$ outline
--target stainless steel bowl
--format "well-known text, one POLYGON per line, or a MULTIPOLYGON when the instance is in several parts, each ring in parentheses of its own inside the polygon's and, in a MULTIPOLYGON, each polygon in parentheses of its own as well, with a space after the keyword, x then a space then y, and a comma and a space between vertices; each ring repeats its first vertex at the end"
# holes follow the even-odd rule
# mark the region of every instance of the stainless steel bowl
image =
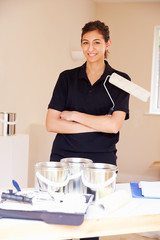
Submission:
POLYGON ((102 198, 111 193, 115 191, 116 182, 116 178, 118 170, 117 166, 109 164, 101 163, 90 163, 92 164, 85 165, 82 172, 82 180, 83 184, 87 187, 87 193, 91 193, 94 194, 94 200, 97 201, 101 198, 102 198))
POLYGON ((61 192, 63 192, 63 188, 66 184, 67 185, 69 178, 69 168, 67 164, 59 162, 40 162, 35 165, 35 189, 39 191, 61 192))

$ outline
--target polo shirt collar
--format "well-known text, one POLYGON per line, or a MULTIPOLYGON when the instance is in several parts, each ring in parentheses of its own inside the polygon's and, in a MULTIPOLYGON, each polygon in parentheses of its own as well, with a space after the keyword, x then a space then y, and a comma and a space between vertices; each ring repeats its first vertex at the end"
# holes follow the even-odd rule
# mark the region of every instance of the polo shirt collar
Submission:
MULTIPOLYGON (((105 79, 107 75, 111 75, 113 72, 113 68, 109 65, 107 61, 105 59, 105 66, 106 64, 104 72, 101 77, 97 82, 101 81, 105 79)), ((82 79, 82 78, 88 80, 88 78, 86 72, 86 62, 80 67, 79 78, 82 79)))

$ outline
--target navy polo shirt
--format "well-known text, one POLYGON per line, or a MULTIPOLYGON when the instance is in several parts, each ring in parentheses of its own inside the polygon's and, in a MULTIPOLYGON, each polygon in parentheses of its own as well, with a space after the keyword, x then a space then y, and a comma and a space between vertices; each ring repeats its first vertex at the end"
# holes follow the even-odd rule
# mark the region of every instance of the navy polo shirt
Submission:
MULTIPOLYGON (((68 110, 69 111, 77 111, 89 114, 96 115, 106 115, 109 111, 113 104, 109 96, 110 95, 115 104, 114 111, 122 111, 126 112, 126 119, 130 118, 129 117, 129 94, 111 84, 107 80, 106 85, 109 95, 106 91, 103 84, 107 76, 111 75, 114 72, 130 80, 129 76, 126 74, 118 71, 114 69, 105 61, 106 66, 103 74, 98 81, 91 85, 86 74, 86 63, 80 67, 62 72, 59 77, 56 86, 55 86, 51 100, 48 106, 48 108, 54 109, 60 111, 68 110)), ((51 155, 51 161, 58 161, 62 158, 67 157, 80 157, 89 158, 96 162, 100 162, 114 164, 116 165, 116 144, 119 139, 119 133, 115 134, 98 132, 93 132, 89 133, 67 134, 57 134, 53 144, 51 155)))

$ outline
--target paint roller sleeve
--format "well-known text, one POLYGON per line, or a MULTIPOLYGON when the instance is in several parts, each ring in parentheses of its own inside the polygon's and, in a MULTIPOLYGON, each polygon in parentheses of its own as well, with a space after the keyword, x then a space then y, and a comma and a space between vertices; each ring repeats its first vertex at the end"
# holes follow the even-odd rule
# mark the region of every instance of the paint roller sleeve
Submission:
POLYGON ((134 83, 123 77, 115 73, 113 73, 110 77, 109 82, 119 88, 125 91, 139 99, 145 102, 147 102, 148 99, 150 95, 150 92, 149 92, 143 88, 134 83))

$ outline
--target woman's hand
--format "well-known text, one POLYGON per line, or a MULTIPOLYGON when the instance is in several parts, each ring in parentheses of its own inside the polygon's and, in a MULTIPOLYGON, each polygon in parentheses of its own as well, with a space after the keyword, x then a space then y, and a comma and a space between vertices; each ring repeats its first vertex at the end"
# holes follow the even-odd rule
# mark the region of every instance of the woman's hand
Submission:
POLYGON ((61 119, 69 121, 75 121, 73 120, 74 118, 74 111, 63 111, 62 113, 61 111, 60 117, 61 119))

